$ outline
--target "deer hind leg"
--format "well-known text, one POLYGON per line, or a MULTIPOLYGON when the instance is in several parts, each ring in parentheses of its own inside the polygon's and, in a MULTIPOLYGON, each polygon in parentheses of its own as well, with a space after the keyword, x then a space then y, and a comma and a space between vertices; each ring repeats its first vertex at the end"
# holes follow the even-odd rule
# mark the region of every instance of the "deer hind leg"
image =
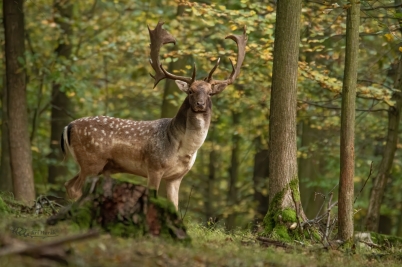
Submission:
POLYGON ((67 192, 68 197, 73 200, 76 200, 81 197, 82 193, 82 187, 88 174, 84 172, 80 171, 80 173, 78 174, 73 178, 65 183, 65 187, 67 192))
POLYGON ((178 211, 179 192, 179 188, 182 180, 182 176, 181 178, 172 180, 167 180, 166 183, 167 197, 174 205, 177 211, 178 211))

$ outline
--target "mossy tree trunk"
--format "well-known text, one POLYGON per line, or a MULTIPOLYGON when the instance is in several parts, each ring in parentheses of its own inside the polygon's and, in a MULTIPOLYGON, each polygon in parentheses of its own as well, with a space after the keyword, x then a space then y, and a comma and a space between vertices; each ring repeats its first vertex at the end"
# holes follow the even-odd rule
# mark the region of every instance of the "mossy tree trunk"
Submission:
POLYGON ((358 62, 359 40, 360 6, 360 1, 356 0, 350 0, 350 6, 347 10, 346 44, 344 73, 342 93, 341 127, 340 162, 339 200, 338 201, 338 235, 341 240, 350 240, 353 235, 353 209, 354 187, 354 146, 355 112, 356 87, 358 62))
POLYGON ((11 169, 14 189, 14 194, 15 198, 27 204, 35 199, 35 195, 34 180, 32 164, 32 155, 28 129, 28 119, 26 91, 25 54, 24 31, 24 25, 23 0, 7 0, 3 2, 3 8, 5 35, 5 47, 6 69, 8 105, 8 113, 11 169))
POLYGON ((93 181, 85 187, 83 195, 79 200, 48 219, 47 223, 53 225, 60 221, 67 220, 71 221, 83 229, 99 227, 115 236, 130 237, 138 237, 148 234, 156 236, 170 237, 181 240, 191 240, 186 233, 186 229, 173 204, 165 198, 157 197, 156 190, 149 190, 145 187, 141 185, 117 181, 110 178, 106 178, 93 181))
MULTIPOLYGON (((48 183, 59 184, 58 178, 62 178, 66 176, 68 172, 66 164, 62 164, 63 156, 60 149, 60 136, 64 128, 69 122, 71 119, 68 114, 69 114, 70 101, 66 93, 66 89, 61 90, 63 84, 57 83, 53 83, 52 86, 51 111, 51 132, 50 145, 51 153, 49 154, 48 177, 48 183)), ((71 23, 73 7, 72 3, 68 0, 57 0, 54 4, 54 8, 57 12, 56 21, 62 31, 59 40, 59 44, 56 50, 56 53, 59 60, 67 60, 71 57, 72 47, 71 38, 72 30, 71 23)))
POLYGON ((265 230, 264 234, 275 234, 280 238, 289 240, 295 237, 296 231, 290 230, 289 226, 297 222, 297 214, 301 220, 305 219, 300 200, 297 164, 296 123, 297 89, 298 65, 301 19, 301 14, 302 0, 294 0, 292 1, 278 1, 277 5, 274 52, 271 98, 270 104, 269 147, 269 208, 264 220, 265 230))

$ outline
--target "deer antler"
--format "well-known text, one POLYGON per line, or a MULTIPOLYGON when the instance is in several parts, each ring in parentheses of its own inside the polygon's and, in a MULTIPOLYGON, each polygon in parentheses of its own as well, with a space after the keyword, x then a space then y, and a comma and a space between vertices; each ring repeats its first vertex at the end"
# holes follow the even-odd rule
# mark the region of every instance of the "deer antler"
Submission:
POLYGON ((211 77, 217 68, 219 64, 220 60, 220 57, 217 61, 215 65, 205 80, 206 81, 211 84, 214 85, 225 83, 228 85, 233 83, 238 76, 240 72, 240 69, 244 60, 246 50, 247 38, 248 40, 246 33, 246 27, 244 27, 243 34, 241 35, 229 35, 224 39, 231 39, 235 41, 238 47, 238 53, 237 58, 236 69, 231 59, 230 60, 232 67, 232 72, 228 79, 224 80, 215 80, 211 77))
POLYGON ((154 30, 152 30, 148 27, 151 43, 150 45, 151 49, 150 55, 151 57, 149 61, 152 67, 155 71, 155 75, 150 74, 152 78, 156 81, 154 83, 154 87, 162 80, 166 78, 168 79, 184 81, 190 85, 195 81, 196 69, 194 63, 193 73, 191 79, 190 77, 178 76, 170 73, 165 70, 160 62, 159 56, 160 48, 165 44, 172 43, 176 44, 174 37, 170 34, 164 29, 162 29, 163 22, 158 22, 158 23, 154 30))

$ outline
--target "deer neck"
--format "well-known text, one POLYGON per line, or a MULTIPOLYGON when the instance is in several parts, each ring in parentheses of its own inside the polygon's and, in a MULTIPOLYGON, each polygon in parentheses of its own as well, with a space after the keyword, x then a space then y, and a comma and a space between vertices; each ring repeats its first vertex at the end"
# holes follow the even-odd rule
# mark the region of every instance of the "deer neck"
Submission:
POLYGON ((174 132, 175 138, 178 142, 178 150, 184 154, 193 154, 200 148, 204 141, 207 135, 210 123, 212 110, 212 103, 209 98, 207 105, 207 110, 204 112, 194 112, 191 108, 190 103, 188 97, 186 97, 178 112, 171 122, 171 128, 174 132))

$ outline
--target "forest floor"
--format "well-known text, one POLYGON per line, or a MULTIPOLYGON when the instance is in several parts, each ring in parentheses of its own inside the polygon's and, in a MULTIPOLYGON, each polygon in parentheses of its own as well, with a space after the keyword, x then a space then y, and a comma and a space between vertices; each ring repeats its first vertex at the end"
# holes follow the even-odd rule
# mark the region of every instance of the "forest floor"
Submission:
MULTIPOLYGON (((402 266, 402 248, 372 249, 358 246, 353 251, 349 250, 325 249, 320 244, 294 243, 287 248, 262 246, 251 232, 246 230, 239 230, 229 234, 220 228, 214 229, 208 228, 196 223, 190 218, 186 218, 186 224, 192 240, 191 244, 154 237, 144 237, 135 239, 115 237, 105 233, 93 238, 72 242, 62 246, 62 252, 67 251, 67 255, 61 256, 65 263, 39 257, 24 256, 16 254, 12 255, 0 256, 0 261, 0 267, 39 266, 120 266, 252 266, 388 266, 402 266)), ((37 245, 68 237, 83 232, 67 222, 62 222, 54 226, 45 226, 45 220, 47 216, 22 213, 0 215, 0 255, 2 250, 5 240, 14 240, 17 244, 22 241, 37 245), (45 231, 47 232, 36 232, 32 229, 45 231)), ((35 251, 30 254, 35 256, 35 251)))

